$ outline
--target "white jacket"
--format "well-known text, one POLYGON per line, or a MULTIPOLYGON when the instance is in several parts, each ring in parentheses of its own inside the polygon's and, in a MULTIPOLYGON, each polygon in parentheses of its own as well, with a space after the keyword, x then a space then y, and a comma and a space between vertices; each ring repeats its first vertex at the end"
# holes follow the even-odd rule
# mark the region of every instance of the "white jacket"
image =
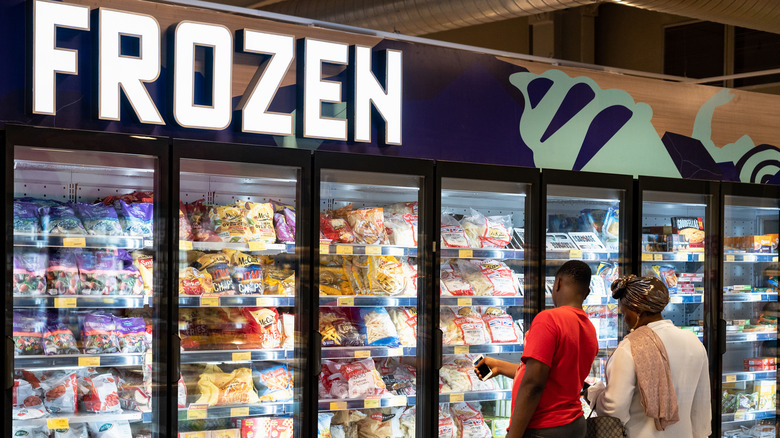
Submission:
POLYGON ((656 430, 654 420, 646 415, 642 404, 629 340, 625 339, 620 343, 608 362, 606 369, 606 389, 602 383, 589 388, 589 398, 598 415, 617 417, 625 424, 629 438, 665 438, 680 437, 707 438, 711 433, 711 405, 709 375, 707 355, 701 341, 692 332, 675 327, 671 321, 663 320, 648 324, 663 342, 668 355, 672 380, 677 398, 680 421, 667 427, 665 431, 656 430))

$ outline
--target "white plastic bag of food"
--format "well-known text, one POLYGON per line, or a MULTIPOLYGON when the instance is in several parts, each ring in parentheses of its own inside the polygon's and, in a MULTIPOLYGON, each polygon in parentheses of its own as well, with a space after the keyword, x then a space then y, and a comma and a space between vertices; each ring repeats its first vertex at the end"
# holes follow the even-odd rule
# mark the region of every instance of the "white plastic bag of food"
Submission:
POLYGON ((486 217, 474 209, 470 209, 469 215, 463 218, 460 223, 464 230, 469 241, 471 247, 480 248, 505 248, 511 241, 511 233, 512 227, 511 216, 494 216, 486 217))
POLYGON ((384 216, 384 223, 390 244, 399 246, 412 247, 417 247, 418 221, 418 216, 411 214, 389 214, 385 211, 384 216))
POLYGON ((87 423, 91 438, 132 438, 132 432, 128 421, 119 421, 115 422, 107 422, 87 423))
POLYGON ((455 248, 469 248, 469 241, 463 228, 454 216, 450 214, 441 214, 441 243, 442 247, 455 248))
POLYGON ((460 260, 458 263, 462 277, 473 287, 475 295, 488 296, 515 296, 519 293, 517 280, 514 275, 511 269, 503 262, 496 260, 472 259, 474 260, 460 260))
POLYGON ((492 433, 484 420, 479 408, 468 403, 456 403, 450 405, 452 415, 457 431, 457 438, 492 438, 492 433))
POLYGON ((402 259, 404 271, 407 280, 405 288, 401 295, 410 296, 417 296, 418 292, 418 274, 417 263, 416 258, 403 257, 402 259))
POLYGON ((317 431, 318 430, 317 438, 331 438, 330 427, 332 418, 334 414, 330 413, 318 413, 317 431))
POLYGON ((481 317, 485 323, 487 330, 489 334, 491 343, 518 343, 520 340, 516 331, 513 318, 508 314, 504 308, 496 307, 487 307, 481 317))
POLYGON ((58 429, 54 430, 54 438, 89 438, 87 430, 87 425, 83 423, 70 423, 68 429, 58 429))
POLYGON ((79 378, 79 392, 83 394, 82 399, 85 408, 87 412, 116 412, 122 410, 119 403, 118 391, 115 377, 110 373, 102 374, 79 378))
POLYGON ((488 340, 488 336, 484 322, 478 312, 473 307, 461 307, 457 308, 446 308, 442 310, 441 315, 440 324, 441 328, 444 333, 444 345, 481 345, 486 344, 488 340))
POLYGON ((393 307, 389 308, 386 308, 396 328, 402 346, 411 347, 415 347, 417 343, 417 312, 415 308, 411 307, 406 308, 402 307, 393 307))
POLYGON ((454 422, 451 415, 449 406, 445 404, 440 404, 439 407, 438 430, 438 438, 456 438, 456 431, 455 427, 454 422))
POLYGON ((443 263, 440 267, 440 292, 442 296, 471 296, 475 295, 474 289, 462 276, 457 264, 449 263, 443 263))
POLYGON ((15 422, 12 425, 12 437, 37 438, 49 438, 48 428, 47 430, 45 425, 21 425, 15 422))
POLYGON ((392 421, 395 415, 388 409, 384 409, 380 410, 372 410, 366 412, 368 415, 358 423, 358 434, 359 438, 390 438, 394 437, 392 421))
POLYGON ((401 436, 406 437, 415 437, 416 421, 416 406, 412 406, 405 409, 401 415, 399 423, 400 423, 401 436))
POLYGON ((284 349, 293 349, 295 341, 295 330, 294 315, 289 313, 282 313, 282 323, 284 335, 282 347, 284 349))

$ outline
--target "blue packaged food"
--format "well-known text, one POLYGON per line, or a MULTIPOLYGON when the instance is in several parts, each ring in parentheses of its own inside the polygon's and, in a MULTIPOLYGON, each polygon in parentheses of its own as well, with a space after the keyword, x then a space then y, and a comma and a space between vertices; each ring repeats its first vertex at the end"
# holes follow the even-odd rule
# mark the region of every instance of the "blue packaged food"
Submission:
POLYGON ((364 307, 360 308, 355 308, 360 318, 354 318, 358 321, 361 336, 364 340, 365 345, 372 346, 401 347, 401 344, 395 326, 385 308, 381 307, 364 307))
POLYGON ((81 220, 86 232, 90 235, 113 236, 120 236, 124 234, 114 207, 100 203, 96 204, 80 203, 71 203, 72 206, 81 220))
POLYGON ((13 218, 13 229, 14 233, 40 233, 42 230, 39 218, 38 210, 38 206, 33 203, 17 201, 14 201, 13 218))
POLYGON ((122 200, 117 200, 114 205, 118 214, 123 230, 127 235, 136 236, 151 236, 153 232, 153 219, 154 205, 151 203, 137 203, 129 204, 122 200))
POLYGON ((292 376, 286 365, 282 363, 270 365, 265 363, 253 369, 253 380, 261 402, 284 402, 293 400, 293 391, 292 376))
POLYGON ((85 235, 86 232, 82 224, 71 207, 66 205, 57 205, 53 206, 40 207, 39 212, 41 219, 43 232, 48 234, 65 235, 85 235))

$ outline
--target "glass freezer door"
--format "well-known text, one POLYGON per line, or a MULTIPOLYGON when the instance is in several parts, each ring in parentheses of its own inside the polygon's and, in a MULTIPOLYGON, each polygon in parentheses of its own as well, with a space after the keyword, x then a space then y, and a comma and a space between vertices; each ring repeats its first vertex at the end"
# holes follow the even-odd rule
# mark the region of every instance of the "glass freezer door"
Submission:
MULTIPOLYGON (((567 261, 573 259, 581 260, 589 265, 592 271, 590 293, 582 306, 596 329, 600 351, 594 361, 588 383, 592 384, 603 378, 607 359, 616 346, 621 335, 619 331, 617 302, 611 296, 610 287, 613 280, 626 273, 627 258, 621 245, 628 226, 621 220, 620 214, 626 195, 625 190, 603 188, 557 185, 547 185, 547 203, 545 263, 543 273, 545 277, 545 304, 547 308, 553 307, 551 294, 557 270, 567 261)), ((587 415, 588 406, 583 400, 583 405, 587 415)))
POLYGON ((320 182, 319 228, 318 273, 319 299, 318 334, 321 339, 321 367, 318 377, 318 431, 349 436, 379 432, 382 436, 415 437, 417 394, 422 390, 416 382, 420 365, 417 326, 418 294, 422 289, 418 273, 422 268, 418 262, 418 249, 422 234, 418 226, 423 178, 419 176, 329 169, 322 169, 320 182))
POLYGON ((158 341, 152 333, 156 317, 153 306, 162 292, 154 289, 153 259, 155 254, 155 219, 158 213, 156 176, 159 163, 156 157, 91 151, 14 146, 13 263, 12 293, 13 297, 13 436, 89 436, 108 431, 118 436, 150 436, 157 431, 152 422, 153 392, 153 348, 158 341))
POLYGON ((726 195, 724 199, 723 280, 723 316, 726 326, 726 349, 722 359, 722 432, 745 432, 748 428, 754 437, 768 432, 775 436, 776 414, 776 382, 778 294, 778 221, 780 217, 780 200, 773 198, 756 198, 726 195))
POLYGON ((178 437, 199 438, 204 436, 235 437, 259 436, 298 437, 300 424, 296 416, 300 411, 302 389, 296 379, 302 376, 301 342, 296 327, 296 300, 300 297, 301 283, 298 264, 299 240, 304 231, 297 228, 296 215, 300 207, 300 168, 249 163, 225 162, 185 158, 180 160, 178 243, 178 319, 181 373, 178 388, 178 437))
POLYGON ((524 309, 525 292, 532 293, 531 264, 526 256, 525 231, 529 209, 526 205, 531 184, 512 182, 441 178, 440 287, 440 329, 442 333, 442 365, 440 369, 439 424, 440 431, 455 424, 464 436, 489 436, 506 431, 511 416, 512 380, 502 375, 483 381, 477 378, 472 365, 480 356, 488 356, 518 364, 522 356, 524 324, 530 319, 524 309))

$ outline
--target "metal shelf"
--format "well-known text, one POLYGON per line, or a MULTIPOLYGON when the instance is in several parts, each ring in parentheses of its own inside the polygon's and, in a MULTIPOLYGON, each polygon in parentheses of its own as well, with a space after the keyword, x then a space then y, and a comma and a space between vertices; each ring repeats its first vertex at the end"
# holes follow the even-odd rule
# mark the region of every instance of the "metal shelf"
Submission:
POLYGON ((754 371, 756 372, 743 371, 728 373, 724 373, 722 381, 723 383, 744 382, 769 379, 774 380, 776 379, 776 369, 771 371, 754 371))
POLYGON ((144 295, 65 295, 57 296, 39 295, 37 296, 13 296, 13 302, 15 308, 96 308, 142 308, 145 306, 151 306, 153 297, 144 295))
POLYGON ((758 253, 736 252, 726 252, 724 255, 724 262, 745 262, 749 263, 758 262, 778 262, 778 255, 769 253, 758 253))
POLYGON ((512 396, 512 390, 497 390, 495 391, 478 391, 458 393, 448 393, 439 395, 439 403, 475 402, 490 401, 511 400, 512 396))
POLYGON ((321 353, 321 357, 325 359, 341 359, 356 358, 379 357, 389 357, 416 356, 416 347, 375 347, 371 346, 361 347, 322 347, 321 353))
POLYGON ((512 353, 521 353, 523 350, 523 344, 513 343, 499 344, 471 345, 466 345, 462 346, 458 345, 444 345, 442 348, 442 354, 455 355, 476 353, 489 354, 512 353))
POLYGON ((416 396, 386 396, 380 397, 373 397, 362 399, 348 399, 340 400, 332 399, 318 400, 318 410, 323 411, 335 411, 353 409, 366 409, 386 407, 398 407, 411 406, 416 404, 416 396))
POLYGON ((732 423, 746 421, 752 421, 757 420, 775 418, 777 415, 776 410, 772 410, 764 411, 759 411, 747 412, 731 414, 722 414, 722 423, 732 423))
POLYGON ((546 258, 547 262, 552 262, 563 263, 569 260, 574 259, 586 261, 606 261, 611 260, 616 261, 621 259, 620 252, 600 251, 572 250, 566 251, 546 251, 546 258))
POLYGON ((399 256, 417 257, 417 247, 408 247, 385 245, 344 244, 334 244, 320 243, 319 250, 319 255, 325 255, 329 254, 336 255, 363 255, 386 256, 399 256))
POLYGON ((179 307, 295 307, 295 296, 269 295, 223 295, 216 297, 205 297, 195 295, 191 296, 179 296, 179 307), (202 300, 202 298, 207 298, 207 300, 202 300))
POLYGON ((474 305, 479 306, 523 306, 524 302, 524 297, 520 296, 513 296, 509 297, 501 296, 476 296, 460 297, 442 296, 440 299, 440 306, 470 306, 474 305))
POLYGON ((753 302, 778 301, 778 293, 756 293, 748 292, 746 293, 729 293, 723 295, 724 302, 753 302))
POLYGON ((741 332, 742 333, 727 334, 727 343, 747 342, 758 342, 777 339, 777 332, 751 332, 747 333, 741 332))
POLYGON ((440 251, 442 259, 447 258, 458 258, 475 259, 479 258, 484 259, 503 259, 524 260, 524 249, 488 248, 450 248, 442 247, 440 251))
POLYGON ((199 419, 210 419, 231 418, 253 416, 294 414, 294 404, 290 402, 288 403, 262 403, 251 405, 213 406, 203 409, 178 409, 178 421, 185 421, 199 419))
POLYGON ((67 418, 69 424, 100 422, 100 423, 121 421, 136 422, 142 421, 145 423, 151 423, 151 412, 133 411, 121 411, 117 412, 95 413, 80 413, 51 415, 34 419, 26 420, 13 419, 14 423, 33 426, 46 425, 48 420, 56 418, 67 418))
POLYGON ((186 250, 213 251, 219 251, 226 248, 234 249, 245 253, 260 254, 275 254, 286 253, 295 254, 295 244, 270 244, 263 242, 240 243, 222 242, 201 242, 179 241, 179 250, 186 250))
POLYGON ((641 260, 643 263, 660 262, 702 262, 705 260, 705 256, 703 252, 643 252, 641 255, 641 260))
POLYGON ((14 246, 43 248, 56 247, 108 248, 137 249, 149 248, 153 247, 153 240, 139 236, 106 236, 84 235, 62 235, 40 234, 14 234, 13 238, 14 242, 14 246))
POLYGON ((319 300, 319 305, 326 307, 376 307, 380 306, 391 307, 397 307, 402 306, 413 307, 417 307, 417 297, 389 296, 347 296, 325 295, 320 295, 319 300))
POLYGON ((111 354, 84 354, 62 355, 44 355, 16 356, 14 359, 14 369, 44 368, 56 367, 58 368, 91 367, 140 366, 144 363, 144 353, 113 353, 111 354))
POLYGON ((194 364, 208 362, 230 363, 241 362, 267 361, 278 360, 290 360, 294 358, 294 350, 276 349, 255 349, 251 350, 219 350, 187 351, 181 352, 181 364, 194 364))

